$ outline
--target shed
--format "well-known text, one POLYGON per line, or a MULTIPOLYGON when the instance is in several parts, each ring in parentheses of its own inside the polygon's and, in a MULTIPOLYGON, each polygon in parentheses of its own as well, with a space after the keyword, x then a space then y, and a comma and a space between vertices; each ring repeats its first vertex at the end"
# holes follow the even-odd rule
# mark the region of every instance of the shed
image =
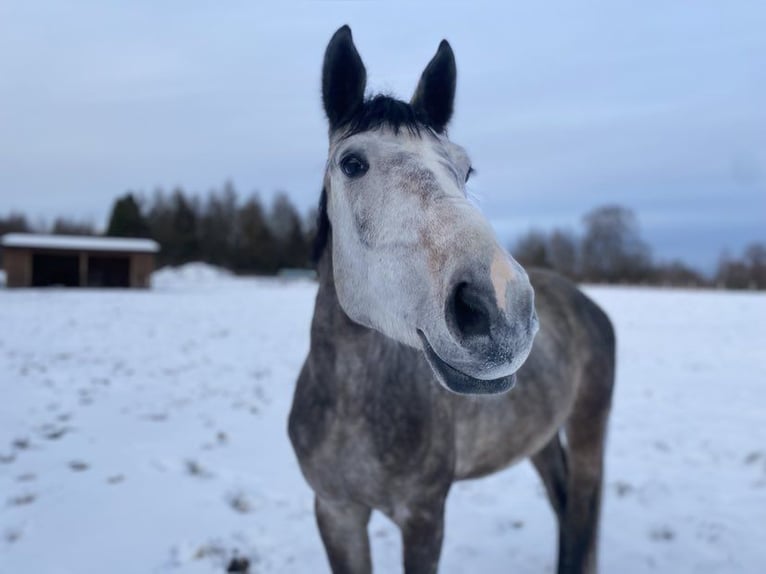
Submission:
POLYGON ((155 256, 160 246, 154 241, 149 239, 9 233, 0 238, 3 254, 3 266, 5 270, 7 287, 33 287, 56 286, 79 287, 126 287, 149 288, 150 277, 155 267, 155 256))

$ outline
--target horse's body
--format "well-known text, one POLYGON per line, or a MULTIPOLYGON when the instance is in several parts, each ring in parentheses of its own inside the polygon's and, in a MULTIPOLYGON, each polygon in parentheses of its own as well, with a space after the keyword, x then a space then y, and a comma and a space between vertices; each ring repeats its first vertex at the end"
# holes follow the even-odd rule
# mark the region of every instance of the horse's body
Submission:
MULTIPOLYGON (((453 481, 487 475, 530 456, 542 479, 560 524, 559 572, 595 572, 604 442, 614 374, 614 333, 606 315, 571 283, 549 272, 531 273, 541 328, 529 357, 518 372, 515 388, 505 394, 477 395, 452 393, 426 352, 351 319, 336 284, 340 272, 333 264, 337 238, 332 234, 319 259, 319 288, 311 331, 311 349, 299 377, 289 423, 289 433, 304 474, 316 494, 316 516, 333 572, 365 573, 371 571, 367 525, 372 509, 381 510, 402 529, 405 571, 409 574, 436 572, 444 528, 444 503, 453 481)), ((480 305, 471 300, 469 309, 481 314, 480 305)))

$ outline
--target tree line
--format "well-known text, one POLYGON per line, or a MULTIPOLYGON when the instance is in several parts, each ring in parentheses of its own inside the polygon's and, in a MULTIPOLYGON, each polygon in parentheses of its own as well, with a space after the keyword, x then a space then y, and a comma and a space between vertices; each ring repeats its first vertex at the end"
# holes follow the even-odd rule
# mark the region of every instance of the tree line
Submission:
POLYGON ((523 265, 542 267, 552 269, 578 282, 639 284, 690 287, 716 287, 732 289, 766 289, 766 243, 752 243, 744 249, 739 258, 724 252, 712 277, 708 277, 682 261, 658 262, 653 259, 649 245, 642 239, 637 217, 632 210, 618 205, 608 205, 591 210, 582 218, 583 232, 579 234, 569 230, 555 229, 551 231, 531 230, 521 237, 508 249, 523 265))
MULTIPOLYGON (((256 192, 241 199, 231 182, 202 196, 187 192, 180 187, 167 192, 160 189, 150 195, 128 192, 114 201, 105 235, 119 237, 142 237, 155 239, 160 244, 159 265, 177 265, 194 261, 202 261, 243 274, 273 274, 284 268, 309 268, 311 248, 316 231, 316 210, 302 216, 285 193, 277 193, 267 206, 256 192)), ((582 234, 560 228, 549 231, 531 229, 508 249, 523 265, 550 268, 578 282, 642 284, 693 287, 716 287, 736 289, 766 289, 766 243, 754 243, 746 247, 739 257, 723 252, 713 276, 707 276, 681 261, 656 262, 641 235, 637 217, 632 210, 618 205, 608 205, 591 210, 582 219, 582 234)), ((42 232, 77 235, 98 235, 92 223, 58 217, 51 225, 31 224, 23 214, 13 213, 0 219, 0 235, 10 232, 42 232)))
MULTIPOLYGON (((129 192, 115 199, 104 236, 150 238, 159 243, 158 264, 175 266, 194 261, 202 261, 243 274, 273 274, 285 268, 311 268, 310 254, 315 232, 316 211, 302 216, 286 193, 277 193, 267 206, 256 192, 241 199, 233 185, 228 181, 221 189, 215 189, 203 196, 190 193, 179 187, 169 192, 160 189, 149 195, 129 192)), ((75 235, 98 235, 91 223, 59 218, 49 227, 31 224, 23 214, 12 214, 4 218, 0 217, 0 233, 28 231, 75 235)))

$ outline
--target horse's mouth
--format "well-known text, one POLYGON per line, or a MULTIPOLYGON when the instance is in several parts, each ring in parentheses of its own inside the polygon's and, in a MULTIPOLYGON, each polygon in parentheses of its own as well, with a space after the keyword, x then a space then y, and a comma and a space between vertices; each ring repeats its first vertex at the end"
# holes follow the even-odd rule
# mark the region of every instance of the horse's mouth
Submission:
POLYGON ((508 391, 516 384, 516 373, 496 379, 486 380, 475 378, 456 369, 440 358, 428 341, 424 333, 418 329, 418 334, 422 342, 427 361, 442 384, 450 390, 459 394, 496 394, 508 391))

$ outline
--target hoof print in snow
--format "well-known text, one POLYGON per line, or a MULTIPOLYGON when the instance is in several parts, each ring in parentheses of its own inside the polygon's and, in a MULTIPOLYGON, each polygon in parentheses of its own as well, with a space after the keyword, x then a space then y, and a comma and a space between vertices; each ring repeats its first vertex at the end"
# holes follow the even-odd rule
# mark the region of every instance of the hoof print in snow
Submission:
POLYGON ((79 472, 83 472, 89 468, 88 464, 82 461, 74 460, 69 463, 69 466, 72 471, 79 472))
POLYGON ((188 474, 196 477, 203 478, 209 478, 213 476, 213 474, 205 468, 198 462, 192 459, 187 459, 184 464, 185 464, 185 468, 188 474))
POLYGON ((252 504, 245 493, 241 492, 236 492, 227 496, 227 501, 233 510, 239 513, 244 514, 251 513, 254 509, 252 504))
POLYGON ((32 504, 37 498, 35 494, 30 493, 26 493, 18 496, 12 497, 7 501, 10 506, 24 506, 32 504))
POLYGON ((25 474, 18 475, 16 479, 19 482, 30 482, 34 481, 38 477, 33 473, 23 473, 25 474))
POLYGON ((524 526, 524 521, 519 519, 515 520, 508 520, 504 519, 497 522, 497 531, 501 533, 505 533, 512 530, 521 530, 524 526))
POLYGON ((0 454, 0 464, 9 464, 15 461, 17 455, 13 454, 0 454))
POLYGON ((125 478, 125 476, 121 474, 119 475, 114 475, 107 478, 107 483, 111 485, 119 484, 120 483, 124 482, 125 478))
POLYGON ((656 542, 669 542, 675 539, 675 532, 668 527, 664 526, 663 527, 659 527, 652 530, 649 535, 650 539, 656 542))
POLYGON ((22 534, 21 530, 13 528, 10 528, 5 531, 4 535, 4 539, 8 544, 12 544, 16 542, 21 538, 22 534))
POLYGON ((26 450, 30 448, 31 444, 28 438, 16 438, 12 443, 13 448, 17 450, 26 450))
POLYGON ((228 573, 248 574, 250 566, 249 560, 247 558, 239 557, 234 557, 230 561, 226 571, 228 573))
POLYGON ((144 416, 143 419, 153 422, 165 422, 168 418, 168 413, 152 413, 144 416))
POLYGON ((661 452, 670 452, 671 448, 670 447, 666 442, 662 441, 655 441, 654 444, 655 449, 661 452))
POLYGON ((43 431, 43 437, 48 440, 57 440, 61 438, 70 431, 70 428, 66 427, 47 429, 43 431))
POLYGON ((708 544, 714 544, 719 541, 725 529, 722 523, 706 521, 699 524, 696 533, 697 538, 703 540, 708 544))
POLYGON ((760 460, 764 458, 764 453, 760 451, 753 451, 746 456, 744 460, 744 464, 749 465, 756 463, 760 460))
POLYGON ((622 481, 616 481, 614 484, 614 488, 616 493, 618 497, 624 497, 630 494, 634 491, 634 487, 629 483, 622 481))

